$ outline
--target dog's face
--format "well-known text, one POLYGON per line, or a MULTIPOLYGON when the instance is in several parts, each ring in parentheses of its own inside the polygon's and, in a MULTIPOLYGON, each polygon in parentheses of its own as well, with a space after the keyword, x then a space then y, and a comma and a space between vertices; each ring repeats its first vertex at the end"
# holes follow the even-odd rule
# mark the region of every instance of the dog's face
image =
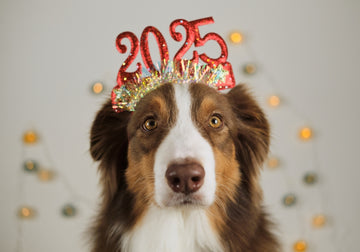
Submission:
POLYGON ((135 197, 135 209, 143 209, 152 204, 162 207, 208 207, 214 204, 223 205, 224 201, 233 199, 241 183, 252 194, 251 198, 259 196, 256 177, 258 167, 263 161, 268 150, 269 140, 269 129, 266 119, 258 106, 242 85, 237 86, 227 94, 222 94, 203 84, 174 84, 168 83, 151 92, 142 99, 133 113, 126 112, 118 113, 113 112, 109 103, 105 105, 98 115, 93 125, 91 137, 91 151, 95 160, 102 160, 101 168, 103 179, 105 196, 111 198, 121 190, 129 190, 135 197))
POLYGON ((131 119, 128 127, 129 137, 129 147, 128 158, 129 164, 126 174, 129 185, 134 192, 142 191, 143 197, 150 198, 158 205, 162 207, 171 206, 192 205, 209 206, 214 202, 217 185, 224 183, 231 188, 240 176, 235 154, 235 148, 231 133, 233 127, 233 116, 231 108, 225 97, 213 89, 201 84, 188 85, 184 84, 178 85, 165 84, 144 98, 139 104, 136 111, 131 119), (222 179, 227 181, 215 181, 222 179))

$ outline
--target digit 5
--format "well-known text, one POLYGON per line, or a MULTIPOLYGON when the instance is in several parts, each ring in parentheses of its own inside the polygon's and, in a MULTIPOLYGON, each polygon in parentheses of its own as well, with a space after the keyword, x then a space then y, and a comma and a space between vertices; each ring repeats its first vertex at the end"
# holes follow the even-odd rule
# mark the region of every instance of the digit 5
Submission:
POLYGON ((220 64, 225 64, 227 60, 228 52, 228 50, 225 42, 218 34, 214 33, 210 33, 206 34, 203 38, 201 38, 198 27, 202 25, 210 24, 214 23, 214 21, 212 17, 208 17, 206 18, 195 20, 190 22, 190 24, 193 28, 194 34, 194 39, 195 37, 194 43, 195 47, 199 47, 204 45, 207 41, 212 40, 216 41, 219 45, 221 50, 221 54, 219 58, 215 59, 209 57, 204 53, 200 55, 199 56, 201 60, 209 65, 211 64, 215 64, 216 66, 220 64))

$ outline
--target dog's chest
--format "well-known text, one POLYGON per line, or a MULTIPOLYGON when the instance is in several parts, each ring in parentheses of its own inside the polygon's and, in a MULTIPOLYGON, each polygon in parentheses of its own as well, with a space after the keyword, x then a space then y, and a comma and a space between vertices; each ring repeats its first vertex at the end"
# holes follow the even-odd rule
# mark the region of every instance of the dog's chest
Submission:
POLYGON ((140 223, 133 230, 126 233, 124 235, 121 242, 122 251, 127 252, 141 252, 146 251, 153 252, 203 252, 207 251, 216 252, 221 252, 223 250, 216 233, 211 226, 204 210, 197 209, 182 211, 184 210, 172 209, 160 209, 156 207, 151 207, 140 223))

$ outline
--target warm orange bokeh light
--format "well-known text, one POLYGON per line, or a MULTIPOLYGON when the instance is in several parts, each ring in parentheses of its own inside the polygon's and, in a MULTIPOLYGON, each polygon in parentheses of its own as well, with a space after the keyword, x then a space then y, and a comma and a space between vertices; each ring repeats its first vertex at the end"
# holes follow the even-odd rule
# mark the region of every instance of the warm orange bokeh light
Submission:
POLYGON ((302 252, 307 251, 307 243, 305 241, 301 240, 299 241, 297 241, 294 245, 294 251, 297 252, 302 252))
POLYGON ((256 66, 253 64, 246 64, 244 68, 244 72, 248 74, 254 74, 256 71, 256 66))
POLYGON ((243 39, 243 35, 239 32, 232 32, 230 35, 230 41, 235 44, 237 44, 241 43, 243 39))
POLYGON ((270 96, 268 100, 268 104, 272 107, 276 107, 280 105, 280 98, 278 96, 274 95, 270 96))
POLYGON ((23 136, 23 142, 27 144, 33 144, 37 142, 38 138, 37 134, 34 131, 30 130, 28 131, 26 131, 23 136))
POLYGON ((48 181, 52 180, 54 176, 54 172, 50 170, 40 170, 38 173, 38 178, 42 181, 48 181))
POLYGON ((267 162, 267 166, 270 168, 274 169, 278 167, 279 166, 279 162, 278 158, 274 157, 270 157, 267 162))
POLYGON ((98 94, 102 92, 104 88, 103 84, 99 82, 98 82, 94 84, 92 88, 93 92, 96 94, 98 94))
POLYGON ((317 214, 319 215, 315 215, 313 218, 312 222, 313 226, 319 228, 324 226, 326 222, 326 217, 322 214, 317 214))
POLYGON ((307 127, 304 127, 300 130, 299 137, 300 135, 300 139, 305 140, 309 140, 311 139, 313 134, 311 128, 307 127))
POLYGON ((30 218, 34 216, 34 210, 32 208, 28 207, 22 207, 19 209, 18 216, 21 218, 26 219, 30 218))
POLYGON ((27 208, 23 208, 22 211, 21 210, 23 216, 26 217, 30 216, 30 210, 27 208))

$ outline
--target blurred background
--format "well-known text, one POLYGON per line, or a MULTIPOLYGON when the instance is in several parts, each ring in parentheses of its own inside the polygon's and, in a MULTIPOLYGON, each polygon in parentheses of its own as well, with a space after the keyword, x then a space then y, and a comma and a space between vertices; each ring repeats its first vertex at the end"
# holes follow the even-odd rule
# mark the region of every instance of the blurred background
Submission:
MULTIPOLYGON (((86 230, 96 211, 99 200, 97 165, 89 156, 89 131, 96 112, 115 86, 117 72, 129 53, 121 54, 115 48, 115 38, 120 32, 133 31, 139 38, 145 26, 152 25, 159 29, 167 40, 171 58, 184 42, 174 42, 169 33, 169 24, 176 19, 183 18, 189 21, 210 16, 214 17, 215 23, 200 27, 200 35, 215 31, 226 41, 236 81, 247 83, 266 112, 272 125, 272 143, 271 152, 262 174, 265 204, 278 226, 277 232, 283 244, 283 251, 336 252, 359 252, 360 218, 359 184, 360 170, 358 159, 360 136, 359 98, 360 88, 360 2, 356 0, 304 0, 248 1, 242 0, 220 1, 93 1, 77 0, 48 1, 42 0, 20 1, 0 0, 0 74, 1 78, 0 109, 1 120, 0 141, 0 251, 38 252, 47 251, 88 251, 86 230)), ((209 41, 205 46, 195 49, 217 59, 220 51, 216 43, 209 41)), ((159 60, 158 49, 152 33, 149 37, 151 54, 154 62, 159 60)), ((134 70, 135 63, 142 61, 140 55, 128 70, 134 70)), ((184 33, 184 29, 178 26, 177 31, 184 33)))

